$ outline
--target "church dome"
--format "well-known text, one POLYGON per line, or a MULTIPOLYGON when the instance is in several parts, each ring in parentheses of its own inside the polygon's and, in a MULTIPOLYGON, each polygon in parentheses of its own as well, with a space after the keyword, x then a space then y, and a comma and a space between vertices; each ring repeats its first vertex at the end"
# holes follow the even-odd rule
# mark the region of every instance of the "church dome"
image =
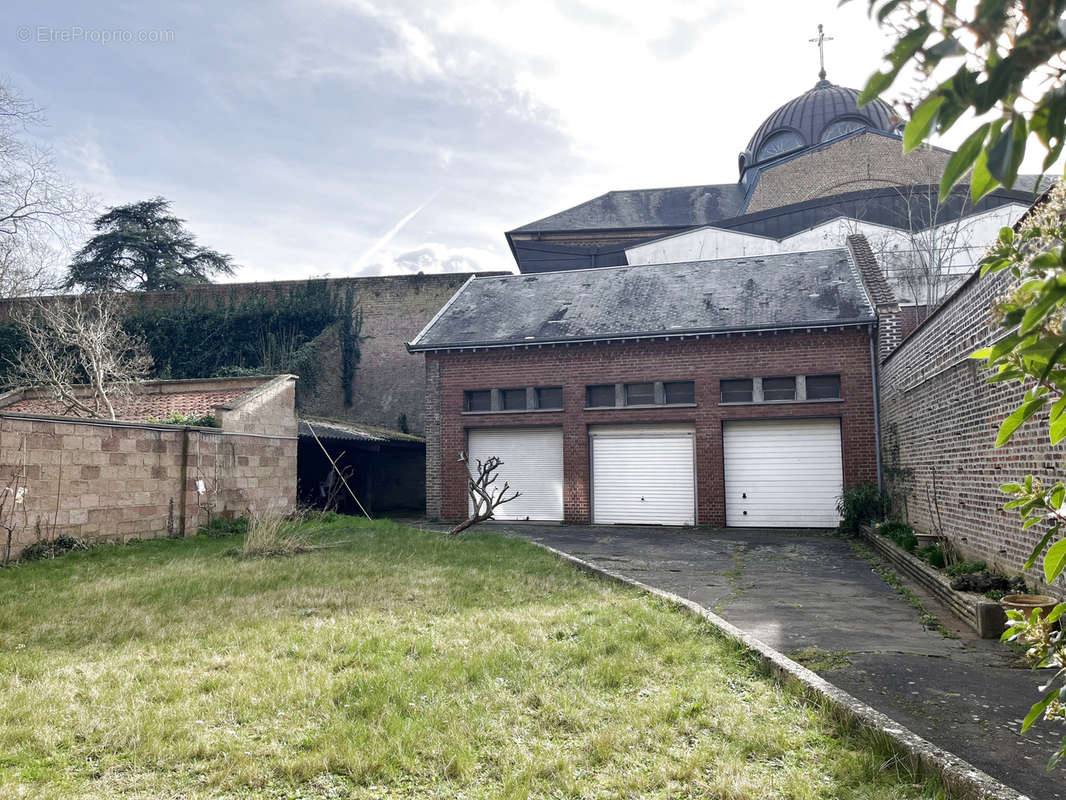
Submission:
POLYGON ((894 134, 901 122, 899 114, 886 102, 876 98, 862 108, 858 107, 859 92, 853 89, 837 86, 822 78, 813 88, 778 108, 758 128, 744 152, 740 153, 740 172, 742 177, 748 168, 771 161, 791 152, 810 147, 854 131, 864 129, 894 134))

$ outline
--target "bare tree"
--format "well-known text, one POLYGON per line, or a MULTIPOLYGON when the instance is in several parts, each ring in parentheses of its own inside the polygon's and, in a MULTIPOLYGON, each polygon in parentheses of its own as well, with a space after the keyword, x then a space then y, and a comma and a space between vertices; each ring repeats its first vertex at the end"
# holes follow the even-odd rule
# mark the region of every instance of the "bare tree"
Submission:
POLYGON ((117 295, 100 294, 75 296, 36 302, 15 312, 15 317, 26 343, 11 362, 13 368, 10 383, 46 391, 59 408, 60 413, 79 416, 117 418, 116 407, 127 401, 147 376, 153 364, 144 341, 127 333, 122 326, 124 303, 117 295))
MULTIPOLYGON (((468 492, 473 504, 473 514, 466 520, 449 531, 448 535, 455 535, 475 525, 493 518, 495 510, 498 506, 518 498, 522 494, 511 488, 506 480, 498 492, 492 488, 498 477, 497 470, 504 464, 498 457, 493 456, 482 462, 479 458, 476 465, 477 476, 468 475, 468 492)), ((460 453, 459 461, 464 464, 469 463, 465 453, 460 453)))
POLYGON ((58 270, 68 255, 74 243, 82 237, 91 211, 91 199, 62 178, 55 166, 52 151, 29 141, 29 129, 44 122, 42 111, 10 87, 0 82, 0 298, 43 293, 59 285, 58 270))

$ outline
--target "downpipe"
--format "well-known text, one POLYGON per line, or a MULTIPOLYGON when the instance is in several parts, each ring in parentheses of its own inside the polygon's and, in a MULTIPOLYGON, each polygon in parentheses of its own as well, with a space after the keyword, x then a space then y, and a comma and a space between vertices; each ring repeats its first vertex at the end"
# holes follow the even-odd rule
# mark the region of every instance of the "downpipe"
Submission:
POLYGON ((875 325, 869 325, 868 330, 868 336, 870 352, 873 389, 873 412, 876 458, 877 482, 878 491, 883 493, 884 489, 880 420, 879 366, 877 356, 877 338, 875 334, 875 325))

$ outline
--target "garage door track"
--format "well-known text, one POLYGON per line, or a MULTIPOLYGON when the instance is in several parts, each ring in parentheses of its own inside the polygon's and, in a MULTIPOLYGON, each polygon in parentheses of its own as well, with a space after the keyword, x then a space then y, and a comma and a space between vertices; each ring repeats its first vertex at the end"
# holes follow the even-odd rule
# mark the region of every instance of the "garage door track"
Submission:
POLYGON ((1066 781, 1061 770, 1049 774, 1044 768, 1058 742, 1055 730, 1038 724, 1022 737, 1019 727, 1045 676, 1017 666, 1011 652, 997 642, 977 639, 966 627, 930 602, 924 611, 913 608, 899 591, 886 583, 848 539, 822 533, 760 530, 687 530, 648 527, 544 526, 500 523, 507 532, 549 545, 608 569, 691 600, 711 610, 781 652, 796 658, 825 678, 919 734, 1035 800, 1066 800, 1066 781), (962 636, 947 639, 930 613, 962 636))

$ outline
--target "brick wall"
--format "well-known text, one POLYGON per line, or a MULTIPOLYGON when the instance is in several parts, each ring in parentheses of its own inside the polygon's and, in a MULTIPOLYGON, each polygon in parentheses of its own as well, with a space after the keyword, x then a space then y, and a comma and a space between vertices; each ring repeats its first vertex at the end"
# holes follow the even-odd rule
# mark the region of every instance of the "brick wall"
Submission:
MULTIPOLYGON (((88 540, 118 540, 193 533, 212 514, 242 515, 250 511, 288 510, 295 504, 297 447, 292 379, 276 379, 262 387, 228 420, 237 430, 184 427, 0 413, 0 492, 13 485, 15 475, 22 475, 25 493, 20 504, 13 504, 9 493, 0 514, 0 525, 13 526, 12 555, 41 536, 65 534, 88 540)), ((7 549, 7 531, 0 528, 0 558, 7 549)))
POLYGON ((751 213, 820 197, 867 189, 918 184, 936 184, 951 153, 930 148, 920 148, 904 156, 900 140, 878 134, 868 133, 853 136, 762 171, 746 211, 751 213))
MULTIPOLYGON (((880 374, 882 429, 886 475, 900 511, 919 531, 934 532, 938 527, 966 554, 993 562, 1009 571, 1018 571, 1041 535, 1038 528, 1022 533, 1017 512, 1002 510, 1005 499, 997 487, 1031 473, 1051 482, 1061 479, 1063 447, 1050 447, 1046 430, 1046 415, 1023 425, 1005 448, 993 448, 999 426, 1021 398, 1021 386, 987 383, 988 374, 968 354, 998 338, 1001 330, 989 313, 994 300, 1009 289, 1012 279, 1007 272, 969 280, 905 340, 882 366, 880 374)), ((1039 569, 1030 576, 1039 579, 1039 569)))
POLYGON ((876 480, 873 394, 868 333, 865 328, 848 330, 675 341, 658 341, 535 348, 452 354, 427 354, 427 374, 432 384, 439 380, 440 392, 427 391, 427 419, 440 414, 440 432, 427 425, 427 514, 454 521, 466 515, 465 470, 456 458, 465 449, 468 429, 485 427, 562 426, 564 441, 564 519, 570 523, 588 523, 590 518, 588 427, 594 424, 683 423, 696 425, 697 522, 717 526, 725 524, 722 423, 731 419, 838 417, 842 422, 845 485, 876 480), (720 406, 719 380, 731 378, 840 373, 843 401, 741 406, 720 406), (586 384, 657 381, 695 380, 696 408, 584 410, 586 384), (531 385, 563 387, 563 412, 463 414, 464 390, 531 385))

